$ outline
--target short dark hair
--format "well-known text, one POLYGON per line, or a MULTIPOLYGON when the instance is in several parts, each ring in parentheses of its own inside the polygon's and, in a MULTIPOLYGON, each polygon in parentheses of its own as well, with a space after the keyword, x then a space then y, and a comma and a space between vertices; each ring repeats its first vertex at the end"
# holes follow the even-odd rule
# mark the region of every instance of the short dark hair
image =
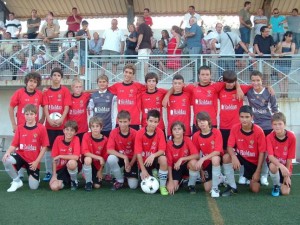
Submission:
POLYGON ((89 128, 91 128, 92 124, 95 123, 101 125, 99 126, 103 128, 103 121, 100 117, 94 116, 90 118, 89 121, 89 128))
POLYGON ((24 109, 24 113, 28 112, 32 112, 36 114, 37 114, 37 107, 35 105, 31 104, 27 104, 24 109))
POLYGON ((294 11, 298 13, 298 9, 297 8, 293 8, 292 11, 293 12, 294 11))
POLYGON ((77 11, 77 8, 75 7, 73 7, 72 10, 76 9, 77 11))
POLYGON ((172 131, 174 127, 178 125, 179 126, 183 129, 183 132, 187 131, 186 130, 184 123, 183 123, 180 121, 174 121, 171 126, 171 131, 172 131))
POLYGON ((144 8, 144 12, 145 10, 149 12, 150 12, 149 8, 144 8))
POLYGON ((136 72, 136 66, 134 64, 130 63, 129 63, 127 64, 123 67, 123 72, 127 69, 131 69, 133 72, 134 75, 136 72))
POLYGON ((252 3, 249 1, 245 1, 244 3, 244 7, 245 7, 250 4, 252 3))
POLYGON ((242 113, 249 113, 252 117, 253 115, 253 110, 251 106, 247 105, 243 105, 239 110, 239 115, 242 113))
POLYGON ((24 82, 26 86, 27 84, 31 78, 32 79, 33 79, 37 81, 37 87, 41 85, 41 75, 39 73, 35 72, 29 72, 31 73, 27 73, 24 79, 24 82))
POLYGON ((235 71, 229 70, 225 70, 223 73, 223 82, 232 83, 236 81, 237 81, 237 75, 235 71))
POLYGON ((283 121, 284 124, 286 124, 286 116, 281 112, 276 112, 278 113, 274 113, 271 118, 271 122, 278 121, 283 121))
POLYGON ((146 81, 146 84, 149 79, 153 79, 153 77, 156 81, 157 84, 158 82, 158 75, 156 73, 152 72, 148 72, 145 77, 145 83, 146 81))
POLYGON ((262 26, 260 29, 260 31, 261 33, 265 31, 266 28, 267 30, 268 26, 262 26))
POLYGON ((182 80, 184 83, 184 79, 182 75, 178 74, 177 74, 175 75, 174 76, 172 80, 174 81, 175 80, 182 80))
POLYGON ((201 70, 209 70, 211 75, 211 68, 209 66, 205 65, 204 65, 202 66, 198 69, 198 74, 200 74, 201 70))
POLYGON ((15 15, 15 13, 13 12, 9 12, 9 16, 11 13, 11 15, 15 15))
POLYGON ((103 74, 102 74, 98 76, 96 81, 97 81, 98 84, 99 80, 104 80, 108 82, 109 82, 109 79, 107 75, 103 74))
POLYGON ((147 120, 151 117, 158 118, 160 121, 160 112, 158 110, 154 109, 149 111, 148 110, 147 116, 147 120))
POLYGON ((75 32, 70 30, 68 30, 65 35, 65 37, 68 37, 69 33, 72 33, 73 37, 75 37, 75 32))
POLYGON ((250 78, 251 80, 252 76, 258 76, 262 79, 263 78, 263 74, 259 71, 257 70, 253 70, 250 74, 250 78))
POLYGON ((65 124, 64 126, 64 130, 66 128, 71 128, 75 130, 76 133, 78 130, 78 125, 76 121, 72 120, 68 120, 65 124))
POLYGON ((205 111, 202 111, 198 113, 196 117, 197 120, 204 121, 208 121, 208 124, 210 128, 212 127, 212 123, 210 115, 205 111))
POLYGON ((61 73, 60 74, 63 79, 63 72, 61 68, 56 67, 52 69, 50 75, 51 78, 55 72, 61 73))
POLYGON ((89 21, 84 20, 81 22, 82 26, 90 24, 87 22, 89 21))
POLYGON ((190 5, 189 8, 192 8, 194 11, 195 9, 194 5, 190 5))
POLYGON ((121 110, 117 115, 117 119, 128 119, 130 122, 131 118, 130 113, 129 112, 125 110, 121 110))

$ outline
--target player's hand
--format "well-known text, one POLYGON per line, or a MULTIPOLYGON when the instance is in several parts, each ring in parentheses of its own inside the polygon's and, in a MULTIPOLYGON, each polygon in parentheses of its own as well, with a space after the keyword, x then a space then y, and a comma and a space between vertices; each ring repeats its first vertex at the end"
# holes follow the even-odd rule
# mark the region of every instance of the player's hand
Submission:
POLYGON ((237 157, 235 156, 236 155, 232 156, 232 161, 233 169, 235 170, 239 170, 241 165, 240 164, 240 163, 237 157))
POLYGON ((55 127, 57 127, 56 123, 54 122, 56 121, 49 118, 48 120, 47 120, 50 125, 50 126, 55 127))
POLYGON ((58 127, 61 126, 62 122, 63 124, 63 120, 61 117, 60 119, 54 120, 54 124, 58 127))
POLYGON ((175 186, 173 181, 168 181, 167 185, 167 189, 170 195, 174 195, 175 191, 175 186))
POLYGON ((100 182, 103 178, 103 174, 101 168, 99 171, 98 169, 96 176, 99 180, 100 182))
POLYGON ((125 170, 126 172, 130 172, 131 170, 131 166, 128 158, 127 156, 124 160, 124 165, 125 163, 124 167, 125 165, 125 170))
POLYGON ((169 99, 169 97, 167 96, 165 96, 162 102, 162 106, 166 108, 169 106, 170 106, 169 99))
POLYGON ((98 160, 99 160, 101 166, 104 166, 105 165, 105 161, 103 157, 99 156, 98 160))
POLYGON ((152 165, 155 158, 154 154, 151 154, 145 161, 144 165, 147 167, 151 166, 152 165))
POLYGON ((39 121, 40 124, 44 124, 45 120, 45 118, 41 118, 39 121))
POLYGON ((261 52, 257 54, 260 56, 261 56, 265 55, 261 52))
POLYGON ((179 170, 183 160, 181 159, 183 158, 179 158, 178 160, 174 165, 174 169, 178 171, 179 170))
POLYGON ((203 158, 200 158, 196 163, 195 168, 196 166, 196 170, 201 170, 202 168, 203 162, 204 162, 203 158))
POLYGON ((9 153, 6 153, 3 155, 2 162, 5 162, 10 155, 9 153))
POLYGON ((291 181, 290 176, 286 176, 288 177, 284 177, 283 182, 283 184, 288 186, 289 188, 291 185, 291 181))
POLYGON ((290 172, 289 171, 285 166, 281 164, 281 166, 279 167, 283 177, 289 177, 290 176, 290 172))
POLYGON ((202 170, 200 170, 200 174, 202 182, 205 182, 206 181, 204 171, 202 170))
POLYGON ((140 175, 142 180, 143 180, 148 177, 149 177, 149 172, 148 174, 147 170, 143 170, 145 171, 142 171, 140 175))
POLYGON ((259 182, 260 180, 260 172, 259 171, 255 171, 252 177, 252 180, 256 182, 259 182))
POLYGON ((33 161, 33 162, 27 164, 29 164, 29 168, 34 171, 36 170, 39 164, 37 161, 33 161))
POLYGON ((16 123, 15 125, 12 125, 12 128, 14 134, 15 132, 17 127, 16 123))
POLYGON ((244 95, 243 91, 239 88, 235 91, 237 91, 236 96, 236 98, 241 101, 242 101, 244 97, 244 95))
POLYGON ((57 163, 60 159, 60 155, 59 155, 55 157, 54 156, 53 161, 55 161, 57 163))

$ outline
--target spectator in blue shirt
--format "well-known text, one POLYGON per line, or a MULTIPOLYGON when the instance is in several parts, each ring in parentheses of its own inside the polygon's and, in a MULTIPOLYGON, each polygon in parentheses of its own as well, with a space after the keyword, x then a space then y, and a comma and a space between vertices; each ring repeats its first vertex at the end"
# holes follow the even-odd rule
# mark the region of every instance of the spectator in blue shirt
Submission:
POLYGON ((281 15, 279 15, 279 11, 278 8, 275 8, 273 11, 273 16, 271 16, 270 20, 270 24, 272 28, 272 36, 276 44, 283 39, 284 34, 285 32, 284 27, 284 23, 286 23, 287 22, 285 16, 281 15))

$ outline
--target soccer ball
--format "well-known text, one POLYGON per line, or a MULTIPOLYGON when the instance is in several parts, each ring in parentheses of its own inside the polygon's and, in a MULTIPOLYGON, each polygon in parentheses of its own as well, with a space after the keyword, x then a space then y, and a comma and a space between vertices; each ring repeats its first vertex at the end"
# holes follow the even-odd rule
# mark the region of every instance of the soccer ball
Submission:
POLYGON ((61 114, 57 112, 54 112, 49 115, 50 119, 55 120, 57 120, 61 118, 63 116, 61 114))
POLYGON ((157 179, 155 177, 151 176, 148 177, 141 181, 141 188, 143 191, 144 192, 148 194, 153 194, 157 192, 155 191, 157 191, 159 187, 159 183, 157 179))

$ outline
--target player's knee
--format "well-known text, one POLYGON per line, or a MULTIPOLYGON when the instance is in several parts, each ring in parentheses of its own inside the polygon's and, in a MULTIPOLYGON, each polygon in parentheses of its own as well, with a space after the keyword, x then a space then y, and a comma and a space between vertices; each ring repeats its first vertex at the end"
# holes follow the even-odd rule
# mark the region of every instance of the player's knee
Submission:
POLYGON ((15 159, 11 156, 9 156, 3 163, 4 167, 7 168, 7 167, 12 165, 15 164, 15 159))
POLYGON ((110 165, 116 165, 118 163, 118 159, 117 156, 113 155, 109 155, 107 159, 107 163, 110 165))
POLYGON ((227 153, 225 154, 224 154, 222 159, 224 164, 226 164, 231 163, 231 158, 229 154, 227 153))
POLYGON ((196 164, 197 160, 193 159, 189 161, 187 165, 188 169, 194 171, 196 171, 196 164))
POLYGON ((39 181, 35 179, 35 178, 30 175, 28 179, 29 181, 29 186, 31 190, 35 190, 38 189, 39 185, 39 181))
POLYGON ((138 186, 138 179, 134 178, 128 178, 128 185, 130 189, 136 189, 138 186))
POLYGON ((213 167, 214 166, 219 166, 220 164, 220 156, 213 156, 211 159, 213 167))
POLYGON ((260 183, 252 180, 250 182, 250 188, 253 193, 258 193, 260 190, 260 183))
POLYGON ((48 185, 50 185, 50 189, 53 191, 60 191, 58 190, 62 189, 63 185, 62 187, 62 181, 58 180, 54 180, 48 185))
POLYGON ((212 184, 211 186, 211 181, 206 182, 204 184, 204 188, 205 192, 210 192, 211 190, 212 184))
POLYGON ((77 161, 73 160, 69 160, 67 164, 68 171, 69 170, 75 170, 77 167, 77 161))
POLYGON ((270 172, 274 174, 277 173, 278 169, 277 166, 276 166, 272 163, 269 164, 269 170, 272 171, 270 172))
POLYGON ((87 166, 91 165, 92 161, 92 158, 90 157, 85 157, 84 160, 84 165, 88 165, 87 166))
POLYGON ((101 185, 99 184, 95 184, 93 185, 95 189, 100 189, 101 187, 101 185))
POLYGON ((167 166, 167 160, 166 156, 160 156, 158 159, 158 163, 159 163, 161 167, 163 167, 167 166))
POLYGON ((281 187, 281 194, 284 195, 289 195, 290 193, 290 187, 288 185, 282 184, 281 187))

